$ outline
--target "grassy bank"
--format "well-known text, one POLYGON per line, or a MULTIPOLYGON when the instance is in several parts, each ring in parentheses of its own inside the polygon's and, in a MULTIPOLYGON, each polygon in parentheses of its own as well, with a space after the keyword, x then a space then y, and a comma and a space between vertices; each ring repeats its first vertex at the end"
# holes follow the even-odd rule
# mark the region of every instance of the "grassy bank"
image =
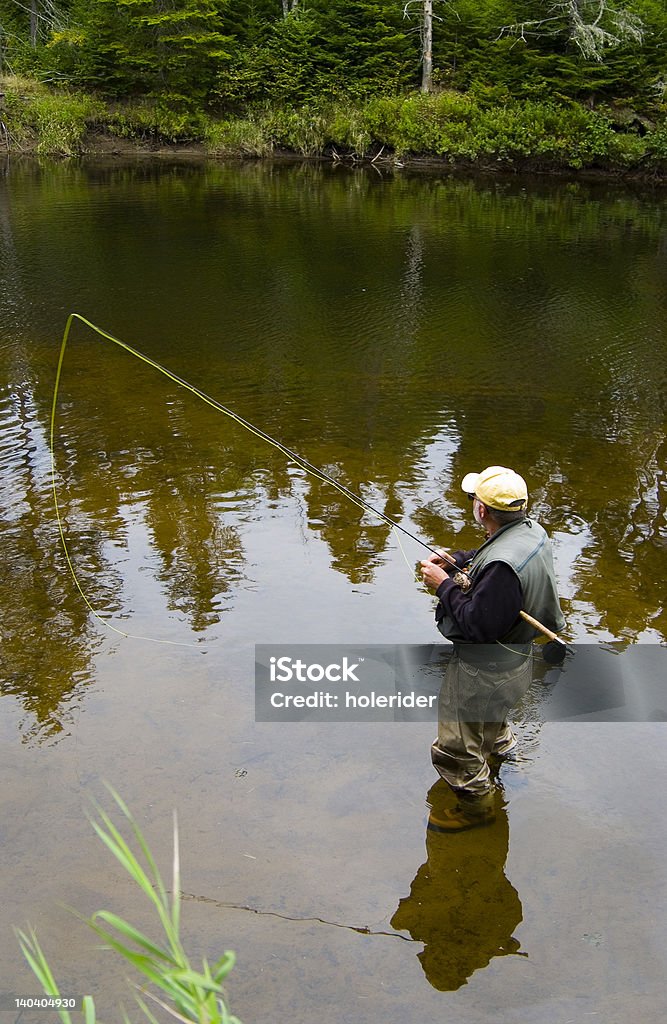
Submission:
POLYGON ((324 101, 305 107, 256 107, 241 115, 223 117, 205 113, 179 112, 148 101, 113 106, 87 94, 49 90, 27 79, 5 79, 1 87, 6 96, 0 116, 7 129, 0 137, 15 152, 28 149, 44 155, 68 157, 95 151, 103 135, 146 146, 181 146, 194 143, 213 157, 266 157, 276 152, 290 152, 305 157, 406 162, 412 159, 434 158, 456 164, 559 170, 597 169, 664 177, 667 173, 667 117, 648 121, 627 109, 602 108, 590 109, 580 104, 522 100, 492 101, 488 98, 446 90, 434 95, 375 96, 364 101, 324 101))

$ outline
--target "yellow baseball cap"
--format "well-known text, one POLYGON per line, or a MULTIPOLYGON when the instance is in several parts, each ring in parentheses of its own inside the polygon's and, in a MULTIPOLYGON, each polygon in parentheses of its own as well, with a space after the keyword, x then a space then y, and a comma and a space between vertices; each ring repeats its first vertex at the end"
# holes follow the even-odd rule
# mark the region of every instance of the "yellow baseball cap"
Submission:
POLYGON ((520 511, 526 509, 528 498, 527 486, 524 479, 512 470, 502 466, 491 466, 479 473, 470 473, 465 476, 461 485, 463 490, 471 496, 476 496, 485 506, 501 511, 520 511))

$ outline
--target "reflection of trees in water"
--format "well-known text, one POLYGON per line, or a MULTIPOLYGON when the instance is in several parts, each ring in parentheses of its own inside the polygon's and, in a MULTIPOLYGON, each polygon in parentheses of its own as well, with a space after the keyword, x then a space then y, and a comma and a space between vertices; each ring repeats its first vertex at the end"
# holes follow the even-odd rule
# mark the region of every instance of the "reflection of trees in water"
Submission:
MULTIPOLYGON (((0 692, 18 696, 26 710, 34 716, 37 724, 33 731, 42 736, 54 737, 63 729, 61 703, 90 679, 91 633, 87 610, 74 589, 57 540, 43 427, 37 419, 30 387, 24 384, 11 393, 5 392, 0 414, 2 429, 3 497, 0 530, 3 554, 0 564, 0 607, 2 638, 0 649, 0 692)), ((81 519, 75 513, 67 523, 72 554, 80 567, 82 586, 91 585, 110 607, 114 607, 119 578, 107 570, 98 534, 81 527, 81 519)))
MULTIPOLYGON (((193 453, 183 472, 166 479, 163 460, 146 446, 147 439, 140 436, 138 454, 119 444, 128 416, 117 418, 111 431, 103 407, 78 408, 71 395, 65 402, 56 446, 57 484, 62 520, 70 555, 82 589, 94 610, 123 628, 132 628, 116 618, 127 602, 122 562, 137 524, 149 533, 163 564, 154 575, 165 583, 169 607, 184 612, 195 630, 218 620, 224 595, 231 590, 242 554, 237 529, 225 525, 211 500, 211 491, 223 492, 239 486, 239 465, 215 474, 202 468, 193 453)), ((0 522, 3 557, 0 567, 0 609, 3 642, 0 648, 1 693, 15 695, 37 723, 32 732, 44 739, 62 731, 66 705, 77 689, 91 680, 91 660, 99 634, 72 579, 59 543, 53 504, 46 422, 41 422, 31 386, 25 384, 6 390, 0 409, 2 476, 2 515, 0 522)))
MULTIPOLYGON (((387 548, 391 527, 338 493, 331 485, 313 477, 308 483, 307 500, 310 527, 318 532, 327 543, 331 551, 333 568, 345 574, 353 583, 371 582, 387 548)), ((401 513, 400 503, 394 496, 388 497, 382 494, 381 488, 372 486, 369 481, 351 478, 348 471, 328 465, 325 470, 335 479, 343 480, 348 487, 381 512, 393 519, 400 519, 401 513)))
MULTIPOLYGON (((507 878, 504 871, 509 842, 509 826, 502 793, 496 794, 496 820, 492 825, 454 835, 426 830, 427 860, 419 869, 411 885, 410 894, 401 900, 391 920, 392 927, 398 931, 407 931, 413 939, 424 943, 424 948, 418 956, 428 981, 438 991, 453 991, 465 984, 474 972, 488 966, 493 957, 519 953, 520 944, 514 937, 514 931, 522 920, 522 906, 518 894, 507 878)), ((453 804, 453 795, 441 779, 433 785, 426 799, 434 811, 453 804)))
MULTIPOLYGON (((618 332, 594 354, 585 353, 585 361, 591 364, 589 375, 581 377, 577 385, 578 400, 566 402, 571 439, 554 454, 548 469, 549 451, 541 454, 546 475, 544 500, 557 526, 565 525, 571 512, 585 520, 590 537, 574 569, 575 602, 589 606, 594 616, 594 623, 614 637, 632 639, 651 627, 657 636, 667 636, 667 618, 662 597, 667 579, 667 536, 665 464, 665 364, 659 362, 660 336, 649 331, 638 336, 633 324, 609 324, 618 332)), ((653 310, 656 325, 661 314, 657 307, 653 310)))
MULTIPOLYGON (((332 174, 321 168, 73 168, 29 166, 16 172, 20 187, 3 193, 0 217, 3 251, 12 256, 0 266, 0 311, 31 344, 12 340, 8 381, 33 379, 29 416, 39 427, 42 446, 50 409, 54 329, 81 287, 100 321, 339 478, 394 519, 407 515, 428 540, 452 545, 469 512, 458 486, 463 473, 494 462, 513 464, 526 476, 546 526, 567 532, 575 515, 586 523, 591 537, 574 572, 575 597, 615 634, 667 629, 660 594, 665 585, 664 374, 664 254, 659 247, 665 217, 658 204, 572 188, 523 190, 510 184, 482 187, 470 182, 332 174), (52 349, 34 339, 36 315, 52 349), (28 291, 43 298, 37 311, 22 301, 28 291), (627 256, 637 239, 639 260, 627 256)), ((167 603, 201 631, 231 606, 245 556, 240 529, 278 503, 305 495, 310 524, 328 542, 334 566, 352 581, 371 580, 392 541, 388 529, 321 482, 293 473, 283 457, 164 381, 80 332, 69 348, 59 418, 57 457, 68 534, 78 571, 95 607, 107 612, 121 606, 121 573, 113 562, 139 528, 152 572, 165 590, 167 603)), ((6 549, 3 615, 18 637, 28 621, 60 622, 83 657, 62 673, 72 678, 85 670, 86 615, 59 561, 46 485, 23 476, 26 508, 2 529, 6 549), (14 583, 11 561, 33 582, 14 583)), ((22 453, 34 442, 17 434, 6 443, 22 453)), ((471 547, 479 536, 467 526, 461 541, 471 547)), ((14 657, 29 658, 17 639, 14 657)))
MULTIPOLYGON (((659 449, 664 432, 664 375, 665 267, 660 248, 665 216, 656 204, 573 187, 528 195, 508 185, 486 190, 469 183, 429 180, 384 182, 354 178, 355 188, 305 169, 296 176, 245 173, 238 186, 241 205, 290 199, 301 214, 281 219, 263 240, 265 286, 287 320, 295 298, 311 331, 283 337, 283 358, 317 367, 318 422, 332 446, 323 457, 341 464, 343 479, 364 491, 378 482, 390 500, 404 471, 445 422, 459 437, 447 498, 456 518, 465 513, 457 482, 466 471, 495 462, 514 464, 529 479, 537 511, 548 527, 568 531, 574 514, 586 520, 591 534, 575 574, 574 613, 616 635, 638 635, 650 625, 663 636, 667 631, 660 593, 667 581, 664 536, 664 486, 659 449), (318 225, 311 217, 313 194, 327 206, 327 236, 318 242, 329 258, 311 260, 318 225), (363 195, 364 235, 347 236, 349 210, 355 212, 363 195), (338 441, 368 454, 366 467, 355 465, 352 450, 336 459, 338 441), (290 254, 291 291, 283 289, 284 251, 290 254), (391 459, 386 471, 374 454, 391 445, 391 459), (640 261, 628 257, 628 246, 639 242, 640 261), (297 177, 309 186, 299 197, 294 192, 297 177), (587 255, 591 265, 582 273, 581 254, 587 255), (260 194, 265 183, 272 199, 260 194)), ((385 539, 379 528, 360 541, 357 511, 340 509, 338 496, 315 484, 314 518, 340 517, 326 538, 349 554, 335 552, 335 564, 357 580, 372 546, 376 562, 385 539)), ((427 509, 416 509, 416 519, 432 540, 442 528, 427 509)))
POLYGON ((79 505, 102 534, 123 545, 118 528, 137 537, 146 566, 164 585, 169 608, 184 613, 192 628, 199 631, 219 619, 225 596, 231 594, 243 555, 237 523, 251 512, 258 495, 251 479, 255 464, 244 450, 232 451, 220 425, 221 418, 140 362, 88 338, 70 349, 62 380, 56 442, 56 461, 63 478, 61 500, 79 505), (225 498, 233 495, 230 517, 225 515, 225 498))
POLYGON ((222 474, 202 472, 191 466, 180 474, 172 474, 156 482, 148 495, 146 520, 155 548, 161 559, 161 566, 157 575, 167 590, 169 607, 185 614, 193 630, 200 631, 219 621, 225 598, 229 599, 234 585, 239 580, 244 559, 244 551, 238 530, 221 522, 216 509, 211 502, 211 492, 216 488, 229 487, 222 474))

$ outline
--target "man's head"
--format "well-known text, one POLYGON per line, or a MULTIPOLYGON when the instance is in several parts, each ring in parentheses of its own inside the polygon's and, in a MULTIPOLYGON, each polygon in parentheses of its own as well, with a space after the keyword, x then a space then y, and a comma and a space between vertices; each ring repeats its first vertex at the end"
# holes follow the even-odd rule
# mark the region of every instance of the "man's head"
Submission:
POLYGON ((463 490, 473 501, 473 512, 477 521, 483 525, 489 525, 485 520, 492 520, 496 528, 524 518, 528 500, 527 486, 525 480, 512 470, 505 467, 491 466, 479 473, 470 473, 465 476, 461 485, 463 490))

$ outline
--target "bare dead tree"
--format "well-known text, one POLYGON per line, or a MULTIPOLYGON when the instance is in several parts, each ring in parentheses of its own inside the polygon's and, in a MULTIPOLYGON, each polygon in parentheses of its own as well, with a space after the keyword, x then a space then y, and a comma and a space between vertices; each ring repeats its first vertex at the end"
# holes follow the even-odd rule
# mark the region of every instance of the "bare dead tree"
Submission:
MULTIPOLYGON (((421 41, 421 57, 422 69, 421 92, 428 93, 432 90, 433 67, 433 20, 443 20, 434 13, 434 0, 406 0, 403 9, 404 18, 410 20, 415 6, 420 12, 420 23, 418 29, 421 41)), ((436 2, 442 2, 451 8, 450 3, 445 0, 436 0, 436 2)), ((458 13, 453 11, 456 16, 460 20, 458 13)))
POLYGON ((403 9, 403 18, 410 20, 412 16, 412 8, 416 7, 421 9, 420 25, 418 29, 421 41, 421 56, 422 70, 421 91, 427 93, 431 91, 432 83, 433 61, 432 51, 433 39, 433 0, 407 0, 403 9))
POLYGON ((39 40, 40 27, 45 27, 47 31, 59 30, 66 26, 68 18, 56 0, 9 0, 17 7, 29 15, 29 36, 32 49, 36 48, 39 40))
POLYGON ((432 85, 433 57, 432 51, 433 41, 433 0, 424 0, 423 10, 422 33, 423 48, 422 53, 422 74, 421 91, 425 93, 430 92, 432 85))
POLYGON ((498 37, 513 35, 518 41, 527 42, 529 37, 557 36, 562 33, 564 21, 569 39, 586 60, 604 61, 604 50, 629 42, 642 43, 644 36, 644 25, 639 17, 626 8, 617 6, 609 0, 551 0, 546 6, 544 18, 510 24, 501 27, 498 37))
POLYGON ((33 49, 37 47, 39 20, 39 15, 38 0, 30 0, 30 37, 31 45, 33 49))

